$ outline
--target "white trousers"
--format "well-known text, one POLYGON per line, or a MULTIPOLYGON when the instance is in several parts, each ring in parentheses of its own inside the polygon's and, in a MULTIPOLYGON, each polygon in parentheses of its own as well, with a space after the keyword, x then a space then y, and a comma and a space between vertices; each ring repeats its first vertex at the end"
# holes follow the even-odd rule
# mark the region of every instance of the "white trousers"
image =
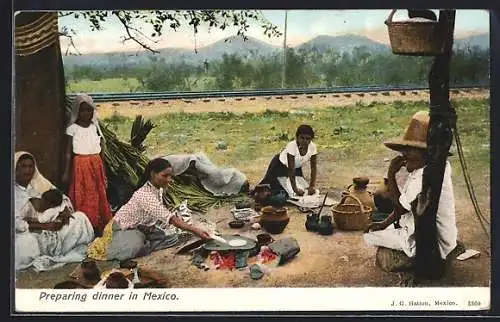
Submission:
POLYGON ((364 239, 366 244, 370 246, 383 247, 402 251, 409 257, 413 257, 415 254, 415 245, 411 242, 412 238, 408 233, 407 229, 403 228, 395 229, 393 225, 391 225, 383 230, 371 232, 363 234, 364 239))

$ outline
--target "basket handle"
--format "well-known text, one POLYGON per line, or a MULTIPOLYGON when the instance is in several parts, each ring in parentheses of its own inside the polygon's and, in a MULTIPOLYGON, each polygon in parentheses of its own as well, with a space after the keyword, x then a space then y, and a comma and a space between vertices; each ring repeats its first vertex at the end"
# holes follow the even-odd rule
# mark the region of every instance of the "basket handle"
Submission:
POLYGON ((353 200, 357 201, 360 207, 361 212, 363 212, 364 214, 365 210, 364 207, 360 200, 355 196, 351 194, 350 194, 343 196, 339 203, 340 204, 344 204, 345 200, 349 197, 355 199, 353 200))
POLYGON ((383 22, 387 25, 388 25, 393 22, 392 21, 394 15, 397 10, 396 9, 392 9, 392 10, 389 15, 387 19, 383 22))
POLYGON ((349 190, 354 184, 352 183, 344 187, 344 191, 342 191, 342 195, 347 195, 351 192, 349 190))

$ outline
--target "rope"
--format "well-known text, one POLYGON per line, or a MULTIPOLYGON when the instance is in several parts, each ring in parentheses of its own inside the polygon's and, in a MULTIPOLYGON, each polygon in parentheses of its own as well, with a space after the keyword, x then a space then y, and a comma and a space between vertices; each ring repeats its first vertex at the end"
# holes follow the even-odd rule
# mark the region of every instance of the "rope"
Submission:
POLYGON ((467 187, 476 215, 487 237, 490 238, 490 234, 489 234, 485 224, 486 222, 489 226, 490 223, 484 216, 481 211, 477 200, 471 178, 466 164, 458 129, 455 122, 453 127, 456 144, 459 157, 467 187))

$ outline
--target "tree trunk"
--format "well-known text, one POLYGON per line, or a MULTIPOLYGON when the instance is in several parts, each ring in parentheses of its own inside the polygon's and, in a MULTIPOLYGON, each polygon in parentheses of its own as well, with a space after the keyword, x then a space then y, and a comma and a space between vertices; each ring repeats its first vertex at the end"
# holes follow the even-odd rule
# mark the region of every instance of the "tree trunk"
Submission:
POLYGON ((441 192, 447 157, 452 143, 452 129, 456 121, 456 113, 449 101, 449 79, 453 40, 455 17, 455 10, 441 10, 439 16, 439 23, 446 38, 444 53, 435 57, 429 76, 430 102, 430 120, 427 139, 428 151, 428 161, 423 174, 422 191, 418 198, 418 204, 414 204, 415 221, 416 253, 415 263, 417 278, 439 279, 445 274, 445 266, 439 251, 437 238, 436 217, 441 192))
MULTIPOLYGON (((17 152, 23 150, 33 154, 40 172, 49 180, 58 186, 60 181, 62 165, 62 150, 64 145, 65 121, 66 117, 64 104, 65 94, 64 74, 58 34, 54 34, 54 28, 46 29, 49 20, 54 24, 54 15, 50 16, 45 12, 24 12, 15 16, 16 36, 15 79, 15 148, 17 152)), ((55 14, 55 29, 57 32, 57 14, 55 14)))

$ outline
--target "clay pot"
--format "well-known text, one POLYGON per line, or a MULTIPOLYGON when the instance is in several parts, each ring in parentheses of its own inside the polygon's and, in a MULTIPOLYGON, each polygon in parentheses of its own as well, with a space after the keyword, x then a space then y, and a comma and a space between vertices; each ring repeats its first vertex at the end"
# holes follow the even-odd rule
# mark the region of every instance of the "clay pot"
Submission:
POLYGON ((255 237, 257 237, 257 246, 259 250, 261 246, 266 246, 273 242, 274 240, 271 235, 270 235, 266 233, 261 233, 263 234, 259 234, 255 237))
POLYGON ((128 260, 121 261, 119 264, 119 267, 122 268, 129 269, 133 269, 137 268, 138 263, 136 261, 128 259, 128 260))
POLYGON ((264 200, 271 195, 271 186, 268 184, 260 184, 255 187, 255 188, 253 192, 253 198, 255 202, 254 204, 254 208, 257 212, 261 210, 263 206, 265 206, 264 200))
POLYGON ((261 209, 261 211, 263 216, 270 215, 274 214, 276 212, 276 208, 272 206, 266 206, 261 209))
POLYGON ((394 206, 389 192, 388 185, 388 179, 386 178, 385 177, 383 183, 379 184, 375 190, 373 194, 375 208, 376 208, 378 212, 386 213, 390 213, 394 210, 394 206))
POLYGON ((275 215, 278 216, 287 216, 287 209, 285 208, 279 208, 275 210, 275 215))
POLYGON ((367 186, 369 182, 369 178, 365 177, 356 177, 354 178, 353 179, 353 184, 356 186, 361 187, 365 189, 366 189, 367 186))
MULTIPOLYGON (((367 186, 369 182, 369 178, 365 177, 354 177, 353 180, 353 184, 349 185, 346 189, 342 194, 344 196, 348 195, 352 195, 359 199, 364 206, 369 207, 373 210, 375 207, 373 193, 367 190, 367 186)), ((349 204, 353 203, 356 204, 357 202, 351 198, 347 198, 347 203, 349 204)))
POLYGON ((260 220, 261 226, 268 232, 272 234, 280 234, 285 228, 288 224, 290 219, 287 212, 286 208, 263 207, 262 212, 262 216, 260 220))
POLYGON ((81 263, 80 265, 82 270, 82 275, 83 275, 85 279, 93 281, 95 280, 99 280, 100 278, 100 272, 97 266, 95 261, 90 259, 84 259, 81 263))

